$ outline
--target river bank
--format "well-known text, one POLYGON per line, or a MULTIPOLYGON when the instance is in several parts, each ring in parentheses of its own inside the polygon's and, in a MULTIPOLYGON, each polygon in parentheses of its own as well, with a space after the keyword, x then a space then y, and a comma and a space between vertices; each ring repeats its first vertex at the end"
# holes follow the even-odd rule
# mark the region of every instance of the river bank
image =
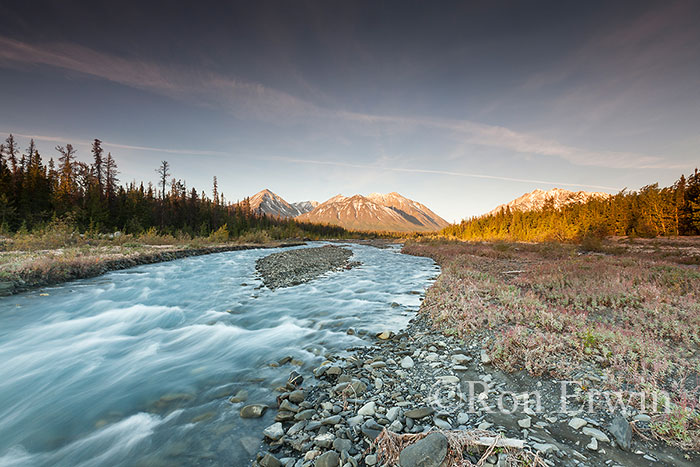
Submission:
POLYGON ((110 271, 122 270, 140 265, 164 262, 182 258, 231 251, 277 248, 304 245, 304 242, 292 241, 261 244, 225 244, 202 247, 193 247, 186 245, 131 245, 66 248, 36 251, 14 251, 0 252, 0 296, 10 295, 33 289, 79 279, 95 277, 110 271))
MULTIPOLYGON (((528 461, 528 465, 657 465, 696 466, 698 454, 691 445, 697 433, 693 400, 684 409, 646 406, 634 397, 634 377, 627 353, 622 354, 627 365, 624 369, 607 346, 624 353, 626 345, 645 342, 644 336, 636 333, 629 342, 615 339, 589 318, 601 314, 589 305, 587 327, 564 333, 572 318, 564 311, 550 317, 549 332, 560 329, 558 338, 542 333, 542 326, 524 319, 533 315, 534 297, 519 298, 519 294, 531 289, 536 278, 544 279, 542 268, 574 268, 567 271, 567 280, 585 282, 597 277, 608 286, 583 284, 589 294, 611 295, 616 268, 633 267, 625 273, 653 271, 658 275, 639 279, 641 287, 658 287, 669 306, 680 302, 662 288, 665 283, 686 306, 697 306, 693 285, 696 273, 681 261, 670 263, 666 254, 641 265, 634 262, 627 249, 583 253, 573 245, 439 244, 407 245, 406 252, 434 258, 444 269, 437 282, 429 289, 418 316, 399 334, 380 333, 375 345, 332 356, 304 378, 302 386, 281 388, 275 422, 264 431, 268 443, 255 462, 263 466, 439 465, 447 459, 447 465, 508 465, 508 456, 528 461), (625 378, 627 392, 620 392, 620 378, 625 378), (564 338, 572 343, 568 348, 560 343, 564 338), (664 280, 666 274, 674 276, 673 282, 664 280), (520 325, 513 332, 507 324, 520 325), (516 279, 529 280, 527 286, 516 279)), ((694 356, 678 346, 664 355, 674 363, 693 369, 694 356)), ((635 313, 634 306, 616 306, 614 301, 605 306, 608 313, 635 313)), ((637 307, 654 306, 650 299, 635 301, 637 307)), ((669 393, 669 401, 678 401, 678 393, 669 393)), ((627 294, 640 293, 633 287, 626 287, 627 294)), ((575 295, 585 300, 586 295, 579 290, 575 295)), ((646 325, 653 329, 654 323, 647 319, 646 325)))

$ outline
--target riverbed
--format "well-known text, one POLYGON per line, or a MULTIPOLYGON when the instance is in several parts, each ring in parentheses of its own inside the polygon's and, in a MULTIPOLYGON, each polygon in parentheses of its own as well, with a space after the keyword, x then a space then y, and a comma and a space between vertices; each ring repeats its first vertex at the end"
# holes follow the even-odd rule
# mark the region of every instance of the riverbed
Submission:
POLYGON ((420 306, 421 294, 440 271, 431 259, 400 254, 397 245, 384 249, 352 244, 353 260, 362 263, 357 268, 329 273, 311 282, 274 291, 264 287, 255 270, 255 260, 281 249, 227 252, 143 266, 0 299, 0 465, 76 466, 125 465, 247 465, 259 448, 261 429, 270 424, 274 414, 268 413, 259 419, 241 419, 237 413, 243 403, 231 404, 227 398, 244 388, 249 393, 247 402, 274 405, 275 387, 283 384, 292 369, 306 375, 323 360, 325 353, 338 353, 349 347, 367 344, 376 332, 402 329, 420 306), (279 366, 275 363, 286 357, 293 359, 279 366))

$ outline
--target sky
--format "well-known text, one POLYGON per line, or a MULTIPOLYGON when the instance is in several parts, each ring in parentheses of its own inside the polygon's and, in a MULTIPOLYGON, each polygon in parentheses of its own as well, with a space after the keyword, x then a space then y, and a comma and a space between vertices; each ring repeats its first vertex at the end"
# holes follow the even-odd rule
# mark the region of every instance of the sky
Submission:
POLYGON ((170 2, 30 1, 0 0, 0 136, 13 133, 25 148, 33 136, 44 159, 56 156, 55 145, 71 143, 78 148, 78 158, 88 162, 90 141, 98 137, 117 160, 121 182, 157 180, 156 169, 162 159, 169 161, 174 177, 210 194, 214 175, 227 199, 234 202, 267 187, 289 201, 325 200, 335 195, 395 191, 426 205, 450 222, 482 213, 536 188, 615 192, 651 184, 668 185, 700 165, 700 1, 623 1, 357 2, 323 1, 170 2))

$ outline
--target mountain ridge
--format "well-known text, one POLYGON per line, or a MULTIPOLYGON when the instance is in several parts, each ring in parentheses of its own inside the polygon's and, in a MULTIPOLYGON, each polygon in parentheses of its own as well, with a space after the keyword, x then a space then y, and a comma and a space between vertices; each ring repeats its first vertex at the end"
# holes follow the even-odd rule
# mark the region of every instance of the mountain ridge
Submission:
POLYGON ((554 188, 549 190, 536 189, 499 206, 479 217, 485 217, 497 214, 503 209, 508 208, 512 211, 519 211, 524 212, 543 209, 547 203, 551 203, 556 210, 570 204, 584 203, 592 199, 606 199, 613 195, 601 192, 572 191, 559 188, 554 188))

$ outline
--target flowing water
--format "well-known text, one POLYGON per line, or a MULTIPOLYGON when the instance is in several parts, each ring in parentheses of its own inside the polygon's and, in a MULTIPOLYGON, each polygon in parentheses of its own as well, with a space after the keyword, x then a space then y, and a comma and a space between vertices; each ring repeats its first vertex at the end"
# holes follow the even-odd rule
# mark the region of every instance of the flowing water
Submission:
POLYGON ((368 343, 359 335, 347 335, 347 328, 374 333, 386 329, 396 330, 404 326, 420 304, 420 294, 438 273, 433 260, 400 254, 397 247, 383 249, 353 244, 354 260, 363 264, 353 270, 330 273, 310 283, 273 291, 263 287, 255 272, 255 260, 278 250, 254 250, 220 253, 139 267, 10 297, 0 298, 0 466, 211 465, 248 465, 258 450, 263 428, 273 422, 273 410, 260 419, 241 419, 237 414, 243 404, 228 403, 228 397, 243 388, 251 393, 246 403, 275 403, 274 387, 283 384, 293 368, 307 376, 325 354, 368 343), (278 367, 269 365, 288 355, 299 361, 278 367))

